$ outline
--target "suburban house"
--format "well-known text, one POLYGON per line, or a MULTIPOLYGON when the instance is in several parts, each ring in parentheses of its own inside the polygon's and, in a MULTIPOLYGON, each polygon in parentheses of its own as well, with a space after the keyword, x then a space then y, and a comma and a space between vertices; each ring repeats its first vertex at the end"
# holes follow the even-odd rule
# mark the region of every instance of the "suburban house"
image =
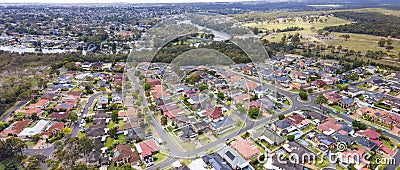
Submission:
POLYGON ((93 124, 89 126, 86 130, 86 133, 87 137, 92 138, 99 138, 104 136, 105 134, 106 136, 106 130, 105 130, 107 125, 106 124, 106 120, 104 119, 95 119, 94 121, 93 119, 93 124))
POLYGON ((48 130, 47 131, 53 134, 61 133, 62 129, 63 131, 64 125, 66 123, 62 122, 54 122, 56 123, 52 123, 52 124, 48 130))
POLYGON ((352 98, 356 97, 357 96, 362 95, 366 92, 365 91, 352 88, 349 89, 344 91, 343 93, 347 95, 352 98))
POLYGON ((235 138, 237 139, 231 143, 231 147, 239 153, 243 158, 247 160, 253 158, 261 153, 261 152, 257 147, 256 145, 252 143, 249 139, 243 139, 243 138, 239 136, 235 138))
POLYGON ((189 140, 193 139, 197 137, 197 134, 193 127, 190 125, 186 125, 188 126, 185 126, 181 128, 181 132, 179 134, 180 138, 184 141, 191 141, 189 140))
POLYGON ((282 119, 284 120, 275 121, 273 124, 272 122, 271 129, 280 134, 281 133, 288 128, 292 126, 291 120, 290 122, 288 119, 282 119))
POLYGON ((22 121, 17 121, 13 123, 2 131, 0 133, 0 137, 6 137, 10 135, 17 135, 32 121, 28 120, 20 120, 22 121))
POLYGON ((381 118, 381 121, 389 125, 400 127, 400 115, 395 113, 391 113, 386 116, 387 117, 381 118))
POLYGON ((39 120, 33 127, 29 127, 28 129, 28 127, 22 130, 18 135, 18 137, 22 138, 31 137, 34 135, 39 134, 48 126, 49 122, 50 121, 44 120, 39 120))
POLYGON ((212 108, 208 108, 206 111, 206 112, 211 120, 217 119, 221 117, 222 117, 222 108, 220 107, 210 107, 212 108))
POLYGON ((215 154, 216 155, 206 155, 202 156, 202 160, 207 164, 209 165, 216 170, 232 170, 232 168, 225 162, 223 160, 219 155, 215 154))
POLYGON ((237 152, 230 147, 228 146, 226 146, 222 148, 217 152, 220 157, 224 160, 234 169, 239 169, 239 170, 243 169, 247 169, 251 170, 253 169, 251 165, 250 166, 249 161, 247 161, 237 152))
POLYGON ((345 108, 356 108, 357 106, 356 101, 355 103, 354 99, 350 98, 343 98, 343 99, 338 102, 340 103, 338 103, 340 107, 345 108))
POLYGON ((368 163, 369 165, 369 161, 364 158, 363 154, 359 152, 356 150, 346 150, 346 151, 338 153, 337 158, 340 166, 343 167, 347 168, 349 164, 354 164, 354 168, 358 170, 360 170, 364 168, 368 163))
POLYGON ((311 161, 311 160, 316 158, 318 156, 315 154, 307 148, 300 144, 294 141, 292 141, 287 143, 283 145, 282 146, 282 147, 286 152, 290 154, 294 153, 295 154, 299 156, 297 157, 293 157, 294 161, 299 162, 304 162, 311 161))
POLYGON ((135 146, 139 154, 140 158, 146 165, 146 166, 150 166, 154 164, 153 155, 153 153, 160 151, 159 146, 154 139, 148 139, 150 140, 143 141, 139 143, 135 144, 135 146))
POLYGON ((286 141, 284 139, 273 131, 268 128, 259 128, 259 129, 255 131, 252 133, 252 137, 254 140, 258 140, 262 141, 262 140, 266 141, 269 145, 279 145, 286 141))
POLYGON ((367 115, 371 117, 376 118, 382 117, 387 115, 388 113, 387 111, 376 109, 374 109, 370 107, 365 107, 359 110, 359 111, 362 116, 366 116, 367 115))
POLYGON ((112 92, 112 101, 110 102, 119 104, 123 103, 123 99, 122 94, 114 92, 113 94, 112 92))
POLYGON ((328 104, 332 104, 337 103, 342 99, 342 96, 338 94, 337 93, 332 91, 332 92, 325 93, 324 95, 328 100, 328 104))
POLYGON ((336 132, 339 131, 342 126, 341 124, 337 124, 335 119, 329 118, 331 119, 327 119, 329 120, 325 122, 320 124, 320 125, 317 126, 318 130, 323 131, 321 132, 327 135, 331 135, 336 132))
POLYGON ((367 130, 361 130, 357 132, 356 131, 356 135, 363 136, 367 137, 369 140, 379 139, 380 133, 379 133, 375 131, 370 129, 365 129, 367 130))
POLYGON ((120 166, 127 163, 132 164, 133 164, 140 161, 140 159, 138 153, 128 144, 123 144, 125 145, 120 144, 118 145, 117 145, 113 152, 113 158, 114 160, 117 164, 117 166, 120 166))
POLYGON ((97 109, 104 109, 108 107, 108 102, 109 104, 108 97, 107 95, 104 95, 100 97, 96 105, 97 109))
POLYGON ((333 137, 326 135, 322 133, 312 133, 314 134, 309 134, 309 136, 312 140, 314 142, 318 145, 318 149, 325 152, 325 151, 335 149, 336 145, 335 146, 336 141, 333 137))

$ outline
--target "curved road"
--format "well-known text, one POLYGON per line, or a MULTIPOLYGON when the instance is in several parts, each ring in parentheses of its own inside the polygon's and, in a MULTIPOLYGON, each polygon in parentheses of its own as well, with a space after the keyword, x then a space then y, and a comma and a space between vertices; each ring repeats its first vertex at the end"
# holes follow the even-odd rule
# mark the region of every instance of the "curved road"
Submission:
MULTIPOLYGON (((339 89, 332 89, 317 93, 309 95, 311 100, 307 102, 301 102, 297 100, 298 94, 283 90, 273 85, 267 84, 262 83, 261 81, 251 77, 245 76, 247 79, 257 83, 262 84, 266 87, 284 95, 291 99, 292 103, 292 107, 285 111, 259 121, 255 121, 248 119, 245 120, 246 126, 239 130, 228 135, 213 142, 196 149, 192 151, 186 152, 179 150, 175 144, 169 137, 166 131, 162 127, 151 113, 152 117, 151 124, 156 128, 154 128, 162 140, 166 142, 166 146, 168 149, 168 157, 162 162, 147 169, 153 169, 169 167, 172 163, 182 158, 189 158, 194 159, 196 155, 200 155, 205 152, 212 149, 218 145, 224 143, 228 139, 232 138, 255 127, 268 124, 270 120, 276 119, 281 114, 285 115, 294 111, 301 110, 317 110, 321 111, 321 109, 313 102, 317 95, 330 91, 334 91, 339 89)), ((321 107, 323 112, 329 111, 339 117, 351 123, 354 119, 344 114, 336 113, 331 109, 326 106, 321 107)), ((394 157, 396 158, 396 165, 389 165, 384 169, 391 170, 398 166, 398 161, 400 157, 400 152, 397 152, 394 157)), ((379 77, 373 75, 371 78, 363 81, 350 84, 351 87, 355 87, 359 84, 370 81, 379 77)), ((386 132, 383 132, 382 134, 390 137, 400 141, 400 137, 386 132)), ((367 126, 374 129, 376 128, 369 125, 367 126)), ((146 102, 146 106, 147 106, 147 100, 146 102)))

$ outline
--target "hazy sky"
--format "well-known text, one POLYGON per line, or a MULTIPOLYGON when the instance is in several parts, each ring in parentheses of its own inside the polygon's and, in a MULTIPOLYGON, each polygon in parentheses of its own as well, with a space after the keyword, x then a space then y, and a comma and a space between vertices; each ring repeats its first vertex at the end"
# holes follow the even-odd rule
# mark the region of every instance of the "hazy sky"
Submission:
POLYGON ((48 3, 107 3, 118 2, 137 3, 175 3, 194 2, 225 2, 244 1, 251 1, 249 0, 0 0, 0 3, 48 3))

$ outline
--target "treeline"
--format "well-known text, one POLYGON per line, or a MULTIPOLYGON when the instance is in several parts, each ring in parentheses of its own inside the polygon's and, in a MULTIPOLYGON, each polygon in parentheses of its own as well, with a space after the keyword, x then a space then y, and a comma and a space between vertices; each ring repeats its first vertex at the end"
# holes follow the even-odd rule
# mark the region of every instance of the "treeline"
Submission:
POLYGON ((288 53, 293 54, 297 54, 301 55, 305 57, 313 57, 322 59, 337 60, 345 67, 341 70, 339 70, 338 74, 345 72, 358 67, 369 65, 378 66, 381 68, 389 69, 399 71, 400 67, 396 65, 394 60, 391 65, 389 61, 388 63, 382 61, 387 54, 381 51, 368 51, 364 54, 361 54, 361 52, 356 52, 353 50, 349 50, 345 52, 341 53, 337 53, 337 52, 329 54, 330 53, 322 53, 322 51, 318 51, 310 49, 301 49, 297 47, 292 44, 288 44, 283 41, 279 42, 270 42, 264 39, 262 42, 270 56, 274 56, 278 54, 282 54, 288 53))
MULTIPOLYGON (((232 59, 235 63, 247 63, 252 61, 250 59, 243 50, 236 45, 230 42, 212 42, 208 44, 201 44, 198 48, 202 48, 213 49, 218 51, 226 55, 232 59)), ((190 46, 186 44, 182 44, 174 45, 174 44, 170 42, 159 51, 152 61, 153 62, 159 62, 168 63, 172 62, 175 58, 186 52, 196 48, 197 47, 190 47, 190 46)))
POLYGON ((345 12, 337 12, 333 13, 335 16, 343 19, 355 21, 356 23, 342 25, 336 26, 325 27, 324 30, 332 32, 337 32, 354 33, 374 35, 379 36, 383 36, 385 37, 390 36, 394 38, 400 38, 400 17, 389 15, 385 15, 381 13, 377 12, 355 12, 347 11, 345 12))
POLYGON ((293 31, 304 30, 304 28, 302 27, 294 26, 290 26, 292 27, 288 27, 283 29, 277 29, 276 32, 286 32, 293 31))

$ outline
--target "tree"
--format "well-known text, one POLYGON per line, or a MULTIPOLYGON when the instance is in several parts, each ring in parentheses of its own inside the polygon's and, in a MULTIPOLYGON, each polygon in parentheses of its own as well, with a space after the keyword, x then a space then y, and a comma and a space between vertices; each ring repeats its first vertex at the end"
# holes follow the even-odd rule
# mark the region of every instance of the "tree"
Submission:
POLYGON ((259 117, 260 111, 260 109, 256 107, 252 107, 254 108, 250 108, 248 112, 248 116, 251 118, 255 119, 259 117))
POLYGON ((161 119, 161 125, 165 126, 166 124, 167 126, 168 120, 166 116, 162 116, 161 119))
POLYGON ((318 35, 322 35, 323 34, 323 30, 322 29, 318 29, 317 32, 318 35))
POLYGON ((386 48, 388 52, 394 49, 394 46, 390 45, 389 45, 387 46, 386 47, 386 48))
POLYGON ((385 38, 384 40, 383 38, 379 40, 378 43, 379 47, 384 47, 385 43, 386 43, 385 38))
POLYGON ((75 112, 71 112, 68 116, 68 120, 71 120, 69 121, 74 122, 78 120, 78 116, 75 112))
POLYGON ((134 168, 132 168, 132 166, 128 164, 125 164, 123 165, 118 169, 123 170, 134 170, 134 168))
POLYGON ((300 91, 299 94, 301 100, 308 100, 308 96, 307 92, 304 91, 300 91))
POLYGON ((41 169, 41 164, 46 162, 47 157, 43 155, 33 155, 26 159, 24 165, 25 169, 30 170, 34 170, 41 169))
POLYGON ((253 32, 256 36, 259 32, 259 29, 255 27, 254 29, 253 27, 253 32))
POLYGON ((77 68, 75 62, 69 62, 65 64, 64 63, 64 67, 68 70, 77 70, 77 68))
POLYGON ((112 127, 114 128, 110 128, 108 132, 109 136, 113 138, 115 138, 117 131, 117 127, 112 127))
POLYGON ((201 76, 197 74, 193 74, 189 76, 186 80, 186 82, 190 84, 194 84, 200 81, 201 80, 201 76))
POLYGON ((62 134, 67 135, 69 135, 71 133, 72 129, 68 127, 64 127, 62 130, 62 134))
POLYGON ((117 122, 118 116, 118 110, 113 110, 111 115, 111 119, 115 122, 117 122))
POLYGON ((144 87, 145 91, 150 91, 151 89, 151 88, 150 84, 146 83, 145 82, 144 87))
POLYGON ((251 99, 249 100, 251 101, 255 101, 259 99, 258 96, 259 95, 253 95, 251 99))
POLYGON ((346 34, 339 36, 345 38, 346 42, 350 37, 350 35, 349 34, 346 34))
POLYGON ((80 138, 76 137, 71 137, 73 138, 68 138, 64 143, 60 143, 60 146, 56 147, 58 148, 53 154, 54 160, 50 159, 46 161, 47 165, 50 169, 74 169, 83 168, 84 166, 85 165, 77 164, 78 160, 78 159, 82 158, 82 156, 86 157, 88 153, 92 151, 93 149, 93 143, 89 138, 85 137, 80 138))
POLYGON ((224 93, 218 92, 220 93, 216 93, 217 97, 221 100, 224 100, 225 98, 225 97, 224 93))
POLYGON ((22 151, 27 148, 27 145, 22 140, 17 137, 12 137, 10 138, 9 138, 4 141, 5 140, 0 140, 0 151, 1 149, 0 156, 0 160, 5 160, 9 158, 13 158, 18 153, 22 155, 22 151))
POLYGON ((206 84, 201 84, 200 86, 199 84, 199 89, 200 91, 204 91, 204 90, 208 89, 208 85, 206 84))
POLYGON ((356 170, 356 169, 353 163, 350 163, 347 167, 348 170, 356 170))
POLYGON ((355 131, 363 130, 367 129, 367 128, 366 124, 365 124, 361 122, 359 122, 355 120, 353 120, 352 123, 352 125, 355 131))
POLYGON ((87 137, 85 136, 81 138, 80 138, 77 143, 78 145, 79 150, 80 150, 83 154, 87 159, 88 154, 93 150, 94 146, 93 142, 87 137))
POLYGON ((288 135, 287 138, 288 141, 294 141, 295 137, 294 135, 288 135))
POLYGON ((36 134, 32 136, 31 139, 36 142, 40 139, 40 134, 36 134))
POLYGON ((387 39, 386 42, 387 45, 392 45, 393 42, 392 39, 387 39))
POLYGON ((316 98, 315 100, 315 104, 320 105, 320 109, 322 106, 322 105, 327 103, 328 101, 328 100, 323 94, 319 94, 316 98))
POLYGON ((31 115, 31 119, 34 120, 34 121, 39 119, 38 115, 36 114, 38 113, 34 113, 31 115))
POLYGON ((285 115, 281 114, 278 116, 279 120, 283 120, 285 117, 285 115))

